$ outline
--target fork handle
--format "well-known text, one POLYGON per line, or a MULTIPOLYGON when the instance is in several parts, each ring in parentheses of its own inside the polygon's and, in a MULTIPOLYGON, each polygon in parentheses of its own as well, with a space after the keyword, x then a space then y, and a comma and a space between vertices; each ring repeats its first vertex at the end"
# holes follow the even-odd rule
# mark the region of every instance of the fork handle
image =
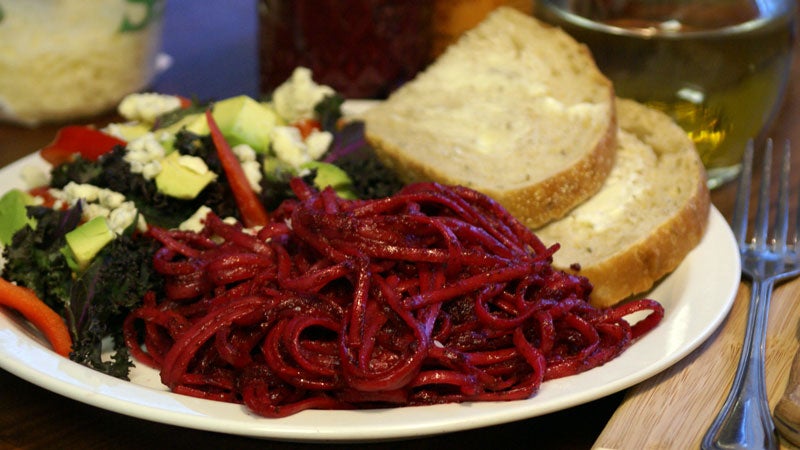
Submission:
POLYGON ((773 288, 773 281, 753 281, 744 342, 732 387, 724 404, 702 441, 701 449, 778 449, 774 423, 772 419, 766 393, 764 370, 765 340, 770 300, 773 288))
POLYGON ((776 426, 781 435, 794 445, 800 447, 800 350, 795 355, 790 372, 785 392, 779 401, 774 411, 776 426))

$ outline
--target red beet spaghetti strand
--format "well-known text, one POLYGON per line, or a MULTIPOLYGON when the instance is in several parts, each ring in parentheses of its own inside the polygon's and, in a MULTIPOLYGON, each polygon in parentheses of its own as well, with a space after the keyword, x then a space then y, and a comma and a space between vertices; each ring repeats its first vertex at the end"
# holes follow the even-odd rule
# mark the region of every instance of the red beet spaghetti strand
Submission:
POLYGON ((281 417, 307 409, 343 409, 528 398, 536 393, 544 380, 575 374, 608 362, 657 325, 665 313, 662 306, 653 300, 638 300, 610 309, 595 309, 588 301, 592 288, 587 279, 555 270, 550 263, 558 246, 548 247, 492 199, 469 189, 428 183, 411 184, 391 198, 364 201, 342 200, 330 189, 319 192, 297 179, 290 183, 298 198, 285 201, 256 232, 229 224, 210 214, 201 233, 155 230, 151 234, 164 245, 155 255, 154 268, 165 277, 164 298, 149 297, 125 322, 125 340, 136 358, 160 369, 163 383, 178 393, 243 404, 259 415, 281 417), (625 319, 634 314, 641 317, 633 326, 625 319))

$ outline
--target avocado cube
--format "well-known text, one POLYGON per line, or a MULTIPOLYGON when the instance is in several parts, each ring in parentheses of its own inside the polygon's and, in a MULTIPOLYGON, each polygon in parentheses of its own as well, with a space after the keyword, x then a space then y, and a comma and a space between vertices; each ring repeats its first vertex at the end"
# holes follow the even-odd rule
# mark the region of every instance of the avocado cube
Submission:
POLYGON ((159 128, 159 131, 164 131, 174 135, 184 128, 196 134, 201 135, 208 134, 209 130, 203 114, 199 113, 187 115, 176 122, 163 128, 159 128))
POLYGON ((159 192, 172 197, 180 199, 194 199, 210 183, 216 179, 216 174, 212 171, 208 170, 203 161, 198 158, 182 155, 177 152, 172 152, 161 161, 162 169, 155 178, 156 186, 159 192), (187 164, 186 159, 193 160, 190 162, 203 163, 201 164, 187 164))
POLYGON ((97 254, 110 242, 115 238, 115 234, 108 226, 105 218, 100 215, 79 226, 65 235, 67 245, 73 257, 80 267, 86 267, 97 254))
MULTIPOLYGON (((212 114, 223 135, 231 147, 241 144, 246 144, 253 148, 257 153, 267 153, 270 145, 270 135, 273 128, 277 125, 282 125, 283 121, 270 105, 259 102, 246 95, 242 95, 223 100, 214 104, 212 114)), ((181 126, 185 126, 187 130, 199 135, 205 135, 210 133, 205 116, 201 114, 196 116, 188 116, 181 126)))
POLYGON ((139 138, 150 132, 149 126, 139 123, 120 123, 118 124, 113 124, 109 132, 113 131, 119 137, 127 142, 129 142, 139 138))
POLYGON ((26 207, 32 203, 32 199, 30 195, 18 189, 12 189, 4 194, 0 199, 0 242, 4 245, 9 245, 15 233, 27 225, 31 226, 35 226, 35 220, 28 216, 26 207))
POLYGON ((352 199, 356 197, 353 191, 352 180, 346 172, 337 166, 332 164, 320 161, 312 161, 302 165, 301 168, 316 170, 316 175, 312 183, 319 189, 323 189, 329 186, 342 198, 348 198, 352 199))

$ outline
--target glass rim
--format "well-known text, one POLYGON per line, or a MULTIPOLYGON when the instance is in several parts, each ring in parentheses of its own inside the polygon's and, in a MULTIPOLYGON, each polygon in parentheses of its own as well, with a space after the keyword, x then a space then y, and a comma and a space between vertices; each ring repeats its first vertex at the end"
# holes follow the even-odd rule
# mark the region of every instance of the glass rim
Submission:
MULTIPOLYGON (((793 28, 797 28, 797 2, 793 1, 785 2, 782 7, 773 14, 768 16, 761 16, 738 24, 713 28, 697 30, 673 30, 661 27, 627 27, 605 23, 568 10, 557 5, 557 2, 540 0, 543 5, 552 13, 571 23, 590 29, 608 34, 646 39, 657 38, 679 39, 700 38, 718 38, 745 33, 772 24, 790 23, 793 28)), ((662 24, 670 21, 666 20, 662 24)))

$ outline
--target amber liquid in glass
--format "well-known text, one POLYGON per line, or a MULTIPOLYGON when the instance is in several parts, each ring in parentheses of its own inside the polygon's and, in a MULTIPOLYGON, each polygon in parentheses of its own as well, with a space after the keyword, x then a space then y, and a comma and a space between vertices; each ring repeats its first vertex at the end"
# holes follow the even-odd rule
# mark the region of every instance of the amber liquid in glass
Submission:
POLYGON ((686 2, 630 1, 622 12, 600 8, 605 2, 571 2, 538 0, 535 13, 541 19, 559 26, 590 48, 600 69, 613 81, 617 95, 637 100, 668 113, 683 127, 694 142, 708 171, 710 188, 736 177, 746 141, 763 133, 779 107, 786 85, 794 36, 794 2, 752 2, 748 1, 686 2), (582 3, 585 9, 573 11, 566 10, 568 3, 582 3), (768 4, 781 5, 778 9, 761 8, 768 4))

